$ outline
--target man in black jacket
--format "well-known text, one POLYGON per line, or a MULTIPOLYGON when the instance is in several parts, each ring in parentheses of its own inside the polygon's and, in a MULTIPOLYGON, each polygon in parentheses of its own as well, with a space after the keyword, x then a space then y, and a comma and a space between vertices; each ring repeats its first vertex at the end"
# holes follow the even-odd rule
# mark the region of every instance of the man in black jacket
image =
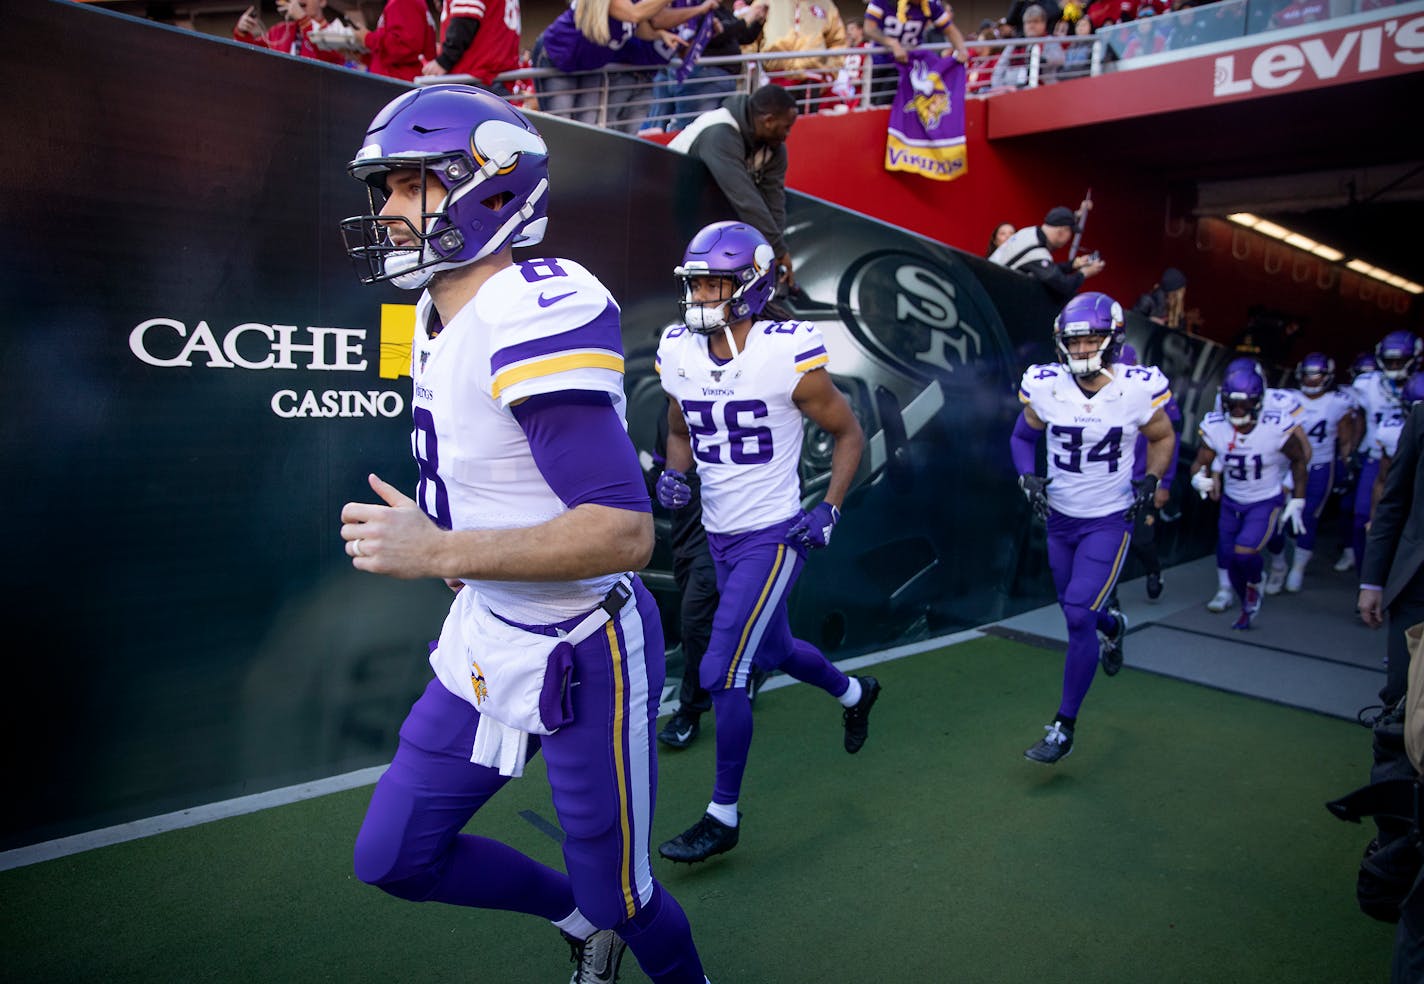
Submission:
POLYGON ((783 87, 768 83, 749 95, 735 95, 727 98, 719 108, 701 115, 669 144, 670 148, 703 161, 740 219, 764 235, 775 252, 779 281, 789 291, 796 290, 792 259, 785 241, 785 180, 789 157, 784 143, 798 115, 795 100, 783 87))
MULTIPOLYGON (((1076 256, 1073 260, 1061 263, 1053 261, 1053 253, 1067 245, 1079 228, 1079 218, 1066 206, 1056 206, 1048 211, 1041 225, 1026 227, 1017 231, 989 256, 990 261, 1036 278, 1052 293, 1059 304, 1064 303, 1079 291, 1086 279, 1100 273, 1106 264, 1096 253, 1076 256)), ((1086 201, 1084 207, 1091 207, 1086 201)))
POLYGON ((1419 474, 1424 465, 1420 444, 1424 442, 1424 403, 1418 403, 1410 410, 1368 532, 1360 579, 1358 610, 1363 621, 1373 629, 1382 626, 1385 611, 1390 616, 1387 640, 1388 672, 1381 699, 1388 706, 1404 695, 1408 680, 1409 653, 1404 635, 1406 629, 1424 620, 1424 477, 1419 474))

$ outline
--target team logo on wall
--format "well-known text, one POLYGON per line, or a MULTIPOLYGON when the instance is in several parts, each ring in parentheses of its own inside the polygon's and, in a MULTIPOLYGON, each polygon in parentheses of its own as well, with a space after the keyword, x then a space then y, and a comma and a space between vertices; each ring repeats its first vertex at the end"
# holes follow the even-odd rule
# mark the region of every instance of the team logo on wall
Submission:
POLYGON ((908 251, 888 250, 869 253, 850 266, 839 284, 838 301, 841 315, 857 340, 873 354, 915 377, 927 380, 944 376, 984 357, 985 329, 996 322, 992 314, 983 308, 975 294, 949 269, 908 251))
MULTIPOLYGON (((367 329, 288 325, 247 322, 228 328, 215 327, 204 319, 191 326, 178 319, 159 317, 142 321, 129 332, 128 345, 135 359, 158 368, 204 368, 263 372, 268 370, 367 374, 372 364, 366 355, 367 329)), ((393 389, 278 389, 268 403, 273 414, 286 418, 398 417, 405 411, 404 395, 393 389)), ((409 374, 414 324, 414 305, 382 305, 377 364, 379 378, 393 380, 409 374)))

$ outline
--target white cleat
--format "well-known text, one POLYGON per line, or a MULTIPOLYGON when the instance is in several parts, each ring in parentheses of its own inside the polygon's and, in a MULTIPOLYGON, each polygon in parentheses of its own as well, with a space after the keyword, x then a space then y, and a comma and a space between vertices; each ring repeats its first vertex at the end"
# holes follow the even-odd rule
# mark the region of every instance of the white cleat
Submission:
POLYGON ((1355 554, 1352 547, 1346 547, 1343 552, 1339 560, 1334 564, 1333 569, 1336 572, 1345 572, 1354 568, 1356 563, 1355 554))
POLYGON ((1287 569, 1284 565, 1280 567, 1272 567, 1267 574, 1264 589, 1266 595, 1278 595, 1283 588, 1287 575, 1287 569))
POLYGON ((1221 587, 1206 605, 1207 610, 1216 613, 1224 612, 1235 604, 1235 593, 1230 587, 1221 587))
POLYGON ((1302 590, 1304 573, 1303 569, 1293 569, 1287 575, 1284 586, 1285 590, 1289 593, 1297 593, 1302 590))

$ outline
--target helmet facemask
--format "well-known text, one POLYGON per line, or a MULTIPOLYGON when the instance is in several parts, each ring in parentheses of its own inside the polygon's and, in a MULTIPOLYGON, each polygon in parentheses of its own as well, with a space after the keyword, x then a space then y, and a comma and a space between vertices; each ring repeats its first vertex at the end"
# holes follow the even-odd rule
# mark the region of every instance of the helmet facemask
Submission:
POLYGON ((1238 429, 1249 428, 1255 425, 1258 419, 1262 403, 1262 396, 1239 392, 1223 392, 1222 397, 1223 410, 1232 426, 1238 429))
POLYGON ((1091 377, 1103 371, 1111 362, 1111 350, 1114 340, 1114 334, 1094 331, 1074 331, 1071 325, 1056 334, 1055 343, 1061 363, 1068 367, 1071 374, 1080 377, 1091 377), (1075 357, 1071 354, 1069 342, 1073 339, 1086 337, 1096 338, 1100 340, 1097 348, 1087 355, 1075 357))

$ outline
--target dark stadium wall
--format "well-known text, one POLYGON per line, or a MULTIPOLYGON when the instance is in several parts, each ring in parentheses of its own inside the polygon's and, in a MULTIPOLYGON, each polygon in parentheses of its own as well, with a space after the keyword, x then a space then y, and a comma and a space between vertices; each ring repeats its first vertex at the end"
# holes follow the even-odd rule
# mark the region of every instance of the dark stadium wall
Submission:
MULTIPOLYGON (((13 408, 0 425, 7 541, 3 588, 12 656, 0 706, 11 804, 0 821, 0 850, 388 762, 399 721, 430 674, 425 655, 450 599, 443 584, 397 582, 353 572, 339 544, 339 509, 346 500, 369 499, 368 472, 411 486, 406 374, 413 298, 392 288, 361 288, 343 251, 337 223, 362 208, 365 196, 344 170, 369 119, 401 85, 58 0, 36 0, 9 11, 10 54, 0 69, 8 93, 29 93, 61 63, 66 71, 38 97, 4 100, 4 131, 23 141, 0 195, 5 224, 0 386, 13 408)), ((792 609, 795 631, 842 656, 991 620, 1052 601, 1040 538, 1015 486, 1006 450, 1023 365, 1046 359, 1053 306, 1037 287, 978 258, 802 195, 791 195, 791 244, 808 297, 794 312, 822 325, 836 381, 848 394, 871 440, 833 548, 810 562, 792 609)), ((676 313, 671 270, 692 232, 729 211, 700 164, 640 140, 539 116, 552 153, 551 232, 541 251, 579 260, 604 280, 623 305, 630 433, 645 452, 663 402, 650 366, 658 332, 676 313)), ((810 501, 826 480, 826 442, 808 429, 802 475, 810 501)), ((1163 351, 1133 322, 1136 344, 1199 372, 1213 355, 1198 343, 1163 351)), ((1167 543, 1168 561, 1206 552, 1205 536, 1167 543)), ((670 602, 664 545, 645 577, 670 602)))

